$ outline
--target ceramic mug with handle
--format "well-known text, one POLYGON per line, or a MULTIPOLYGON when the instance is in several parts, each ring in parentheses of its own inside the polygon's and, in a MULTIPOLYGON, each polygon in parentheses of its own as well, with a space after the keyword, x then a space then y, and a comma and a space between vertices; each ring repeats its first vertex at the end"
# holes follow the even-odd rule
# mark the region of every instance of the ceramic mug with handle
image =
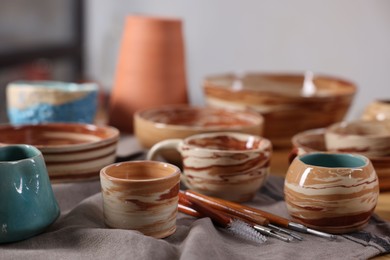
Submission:
POLYGON ((259 188, 264 184, 269 172, 269 168, 272 151, 272 143, 267 139, 259 136, 241 133, 231 132, 218 132, 214 133, 209 133, 193 135, 184 139, 169 139, 155 144, 150 150, 147 155, 148 160, 156 159, 161 151, 168 149, 176 149, 181 154, 182 158, 183 173, 180 180, 189 188, 206 195, 218 197, 232 201, 241 202, 251 200, 259 188))

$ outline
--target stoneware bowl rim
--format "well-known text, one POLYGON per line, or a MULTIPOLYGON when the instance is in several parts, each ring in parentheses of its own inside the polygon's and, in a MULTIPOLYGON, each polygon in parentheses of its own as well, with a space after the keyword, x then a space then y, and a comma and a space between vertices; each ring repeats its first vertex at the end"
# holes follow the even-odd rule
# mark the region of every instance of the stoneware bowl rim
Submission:
MULTIPOLYGON (((319 152, 323 152, 325 153, 330 151, 324 150, 320 150, 315 147, 311 146, 307 144, 303 143, 301 139, 308 135, 316 136, 321 139, 325 142, 325 134, 326 128, 314 128, 316 129, 311 129, 303 131, 298 133, 292 137, 292 141, 293 147, 298 148, 304 149, 305 151, 309 153, 319 152)), ((373 162, 383 163, 388 162, 390 163, 390 156, 366 156, 367 158, 373 162)))
POLYGON ((272 149, 272 144, 270 140, 264 137, 245 133, 235 132, 231 132, 223 131, 225 132, 220 132, 204 133, 193 135, 183 139, 182 141, 185 145, 190 147, 195 150, 202 151, 220 152, 228 154, 231 153, 251 153, 255 152, 264 151, 268 149, 272 149), (227 136, 225 135, 233 136, 237 136, 249 138, 252 137, 262 142, 262 147, 253 148, 242 150, 234 149, 228 150, 209 148, 200 147, 196 145, 189 144, 188 141, 194 139, 199 139, 207 137, 222 136, 227 136))
POLYGON ((313 153, 309 153, 297 156, 297 160, 298 160, 303 164, 309 167, 312 166, 317 167, 315 168, 320 168, 324 169, 325 168, 334 170, 341 169, 356 169, 363 168, 369 165, 370 161, 367 157, 359 154, 345 153, 324 152, 311 152, 313 153), (329 156, 337 156, 355 158, 361 160, 364 164, 357 166, 345 166, 341 167, 325 166, 317 165, 306 162, 302 160, 306 157, 319 156, 329 156))
MULTIPOLYGON (((215 74, 206 76, 203 82, 204 87, 208 86, 223 89, 230 90, 237 93, 242 92, 248 91, 250 90, 244 87, 240 89, 234 89, 232 84, 221 84, 220 81, 230 79, 233 83, 234 79, 238 79, 248 77, 266 77, 282 79, 285 78, 302 78, 302 83, 306 73, 302 72, 257 72, 249 71, 242 74, 232 73, 227 73, 215 74)), ((286 95, 283 93, 272 93, 273 96, 278 97, 278 96, 286 98, 290 100, 295 100, 299 101, 304 100, 322 100, 322 99, 326 100, 334 97, 351 96, 355 95, 357 91, 357 87, 356 83, 341 77, 328 75, 320 73, 313 73, 313 80, 319 79, 324 80, 331 82, 335 82, 339 83, 343 90, 342 92, 338 92, 339 87, 335 90, 331 90, 329 87, 330 92, 325 95, 320 95, 316 94, 312 95, 286 95)), ((249 91, 256 94, 267 93, 271 93, 267 91, 265 92, 260 89, 253 88, 249 91)))
MULTIPOLYGON (((91 135, 95 136, 94 131, 104 131, 107 135, 107 136, 98 140, 90 140, 85 142, 74 144, 56 144, 52 145, 40 144, 29 144, 34 146, 40 150, 45 151, 51 149, 72 149, 76 150, 85 148, 95 144, 98 144, 104 142, 109 142, 113 140, 118 139, 120 134, 119 130, 114 127, 106 125, 102 126, 93 124, 83 123, 44 123, 40 124, 23 124, 19 125, 9 124, 0 124, 0 137, 2 130, 11 130, 11 129, 28 131, 30 129, 34 130, 34 128, 41 129, 50 129, 50 131, 58 130, 60 132, 74 133, 76 129, 85 129, 89 131, 91 135)), ((16 144, 5 141, 0 139, 0 145, 11 145, 16 144)))
MULTIPOLYGON (((338 135, 347 136, 360 139, 372 140, 384 138, 390 138, 390 128, 388 129, 388 133, 362 134, 348 133, 344 133, 343 130, 347 127, 355 127, 365 126, 370 127, 374 125, 380 125, 385 124, 381 121, 375 121, 359 120, 356 120, 352 121, 344 121, 335 123, 326 128, 325 129, 325 134, 331 134, 338 135)), ((386 124, 384 127, 387 128, 386 124)))
POLYGON ((227 109, 208 107, 197 106, 187 105, 167 105, 158 107, 140 110, 135 112, 135 117, 152 124, 157 128, 163 129, 182 130, 194 130, 215 131, 221 129, 228 129, 231 131, 243 129, 257 126, 261 127, 264 123, 264 119, 263 116, 256 112, 252 111, 242 111, 227 109), (249 124, 241 125, 236 125, 230 126, 226 125, 208 126, 199 126, 179 124, 174 124, 157 122, 145 117, 145 113, 153 111, 158 111, 161 110, 173 110, 178 111, 183 110, 194 111, 198 110, 199 111, 207 110, 214 111, 222 111, 230 114, 236 117, 241 116, 239 117, 244 120, 249 124))
POLYGON ((13 81, 9 83, 7 87, 34 87, 38 91, 44 90, 46 91, 50 90, 51 91, 68 92, 87 91, 98 91, 98 87, 96 83, 92 82, 79 83, 73 82, 60 81, 50 80, 16 80, 18 81, 13 81))
POLYGON ((134 161, 130 161, 115 163, 106 166, 101 169, 101 174, 105 176, 108 180, 117 182, 134 183, 146 183, 159 182, 163 180, 166 180, 175 178, 181 174, 181 170, 176 166, 172 164, 165 162, 156 161, 144 160, 138 160, 134 161), (128 179, 115 177, 111 175, 107 174, 107 172, 106 172, 108 168, 117 167, 121 165, 139 165, 143 164, 154 165, 161 165, 164 167, 169 167, 175 171, 173 172, 169 175, 163 177, 146 179, 142 180, 138 179, 128 179))

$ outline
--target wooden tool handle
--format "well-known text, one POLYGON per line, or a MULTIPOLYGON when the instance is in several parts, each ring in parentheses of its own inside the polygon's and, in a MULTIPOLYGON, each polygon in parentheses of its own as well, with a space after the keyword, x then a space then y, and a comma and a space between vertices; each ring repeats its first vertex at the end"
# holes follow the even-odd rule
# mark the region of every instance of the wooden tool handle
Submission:
POLYGON ((267 212, 254 208, 236 203, 213 197, 203 195, 191 190, 188 190, 184 192, 188 199, 192 198, 193 200, 197 200, 215 209, 243 218, 260 225, 264 225, 268 224, 267 222, 279 225, 279 226, 288 227, 290 221, 287 219, 268 212, 267 212))
POLYGON ((201 214, 200 214, 195 210, 191 208, 188 206, 184 205, 180 203, 178 205, 178 210, 183 213, 194 217, 201 217, 201 214))

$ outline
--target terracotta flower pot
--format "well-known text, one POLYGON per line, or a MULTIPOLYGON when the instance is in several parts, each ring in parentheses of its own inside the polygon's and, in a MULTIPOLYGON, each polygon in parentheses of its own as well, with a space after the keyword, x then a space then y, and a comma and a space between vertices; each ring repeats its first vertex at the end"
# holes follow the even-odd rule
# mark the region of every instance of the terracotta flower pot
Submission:
POLYGON ((126 20, 123 36, 119 53, 114 85, 112 91, 110 99, 109 124, 118 128, 122 131, 129 132, 133 132, 133 115, 136 110, 169 104, 181 104, 188 103, 186 77, 185 64, 184 45, 182 31, 182 23, 180 19, 140 16, 129 16, 126 20))

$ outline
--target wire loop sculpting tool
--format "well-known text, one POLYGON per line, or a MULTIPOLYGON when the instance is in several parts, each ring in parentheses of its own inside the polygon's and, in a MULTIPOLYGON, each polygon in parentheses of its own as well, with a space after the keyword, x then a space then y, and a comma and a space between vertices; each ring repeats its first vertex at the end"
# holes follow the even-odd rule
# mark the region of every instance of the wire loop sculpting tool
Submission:
POLYGON ((327 233, 309 228, 299 223, 293 222, 285 218, 262 210, 232 202, 221 199, 200 194, 191 190, 187 190, 183 193, 189 198, 193 198, 206 204, 215 209, 225 212, 233 214, 238 211, 249 215, 261 217, 268 219, 270 223, 304 233, 308 233, 331 240, 337 239, 337 236, 332 234, 327 233))

